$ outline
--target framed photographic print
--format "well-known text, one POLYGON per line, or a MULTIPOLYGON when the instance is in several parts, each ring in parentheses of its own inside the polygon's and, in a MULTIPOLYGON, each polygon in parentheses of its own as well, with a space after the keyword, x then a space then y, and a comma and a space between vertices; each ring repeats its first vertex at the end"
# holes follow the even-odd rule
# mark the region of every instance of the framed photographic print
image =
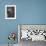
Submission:
POLYGON ((46 25, 44 24, 19 24, 18 27, 18 42, 19 42, 23 43, 21 41, 25 40, 28 41, 26 40, 37 41, 46 41, 46 25))
POLYGON ((16 5, 5 5, 5 19, 16 19, 16 5))

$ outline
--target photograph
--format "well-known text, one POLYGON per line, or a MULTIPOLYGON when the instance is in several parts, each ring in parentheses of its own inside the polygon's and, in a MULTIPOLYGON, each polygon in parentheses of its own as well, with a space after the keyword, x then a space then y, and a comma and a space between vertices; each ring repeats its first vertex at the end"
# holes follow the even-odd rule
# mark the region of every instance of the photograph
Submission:
POLYGON ((16 19, 16 5, 5 5, 5 19, 16 19))
POLYGON ((31 24, 33 25, 29 24, 19 24, 18 27, 18 41, 20 44, 20 46, 24 46, 28 44, 28 46, 31 46, 31 43, 34 42, 42 41, 46 41, 46 25, 38 25, 34 24, 36 25, 31 24))

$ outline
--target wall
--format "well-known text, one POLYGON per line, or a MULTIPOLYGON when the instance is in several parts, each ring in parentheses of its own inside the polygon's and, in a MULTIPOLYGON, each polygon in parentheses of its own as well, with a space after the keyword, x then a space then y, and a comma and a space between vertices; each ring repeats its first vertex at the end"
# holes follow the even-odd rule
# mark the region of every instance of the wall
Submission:
POLYGON ((17 1, 16 5, 17 3, 17 16, 18 20, 17 18, 17 23, 22 24, 46 24, 46 0, 17 0, 16 3, 17 1))
MULTIPOLYGON (((46 24, 46 0, 0 0, 0 44, 3 43, 3 44, 7 44, 8 42, 7 35, 8 37, 9 32, 14 31, 15 31, 17 35, 18 30, 17 29, 17 25, 20 24, 46 24), (5 9, 5 5, 8 4, 6 5, 11 4, 16 4, 16 16, 17 16, 16 20, 5 20, 5 11, 4 13, 5 9)), ((16 42, 17 44, 17 39, 16 42)))
MULTIPOLYGON (((5 17, 5 5, 14 4, 12 5, 16 4, 16 0, 10 0, 12 1, 8 0, 0 0, 0 44, 7 44, 9 42, 8 37, 9 33, 12 32, 16 32, 16 36, 17 34, 17 21, 15 20, 6 20, 5 17), (13 4, 13 2, 14 2, 14 3, 13 4)), ((17 38, 15 42, 17 43, 17 41, 18 43, 17 38)))

